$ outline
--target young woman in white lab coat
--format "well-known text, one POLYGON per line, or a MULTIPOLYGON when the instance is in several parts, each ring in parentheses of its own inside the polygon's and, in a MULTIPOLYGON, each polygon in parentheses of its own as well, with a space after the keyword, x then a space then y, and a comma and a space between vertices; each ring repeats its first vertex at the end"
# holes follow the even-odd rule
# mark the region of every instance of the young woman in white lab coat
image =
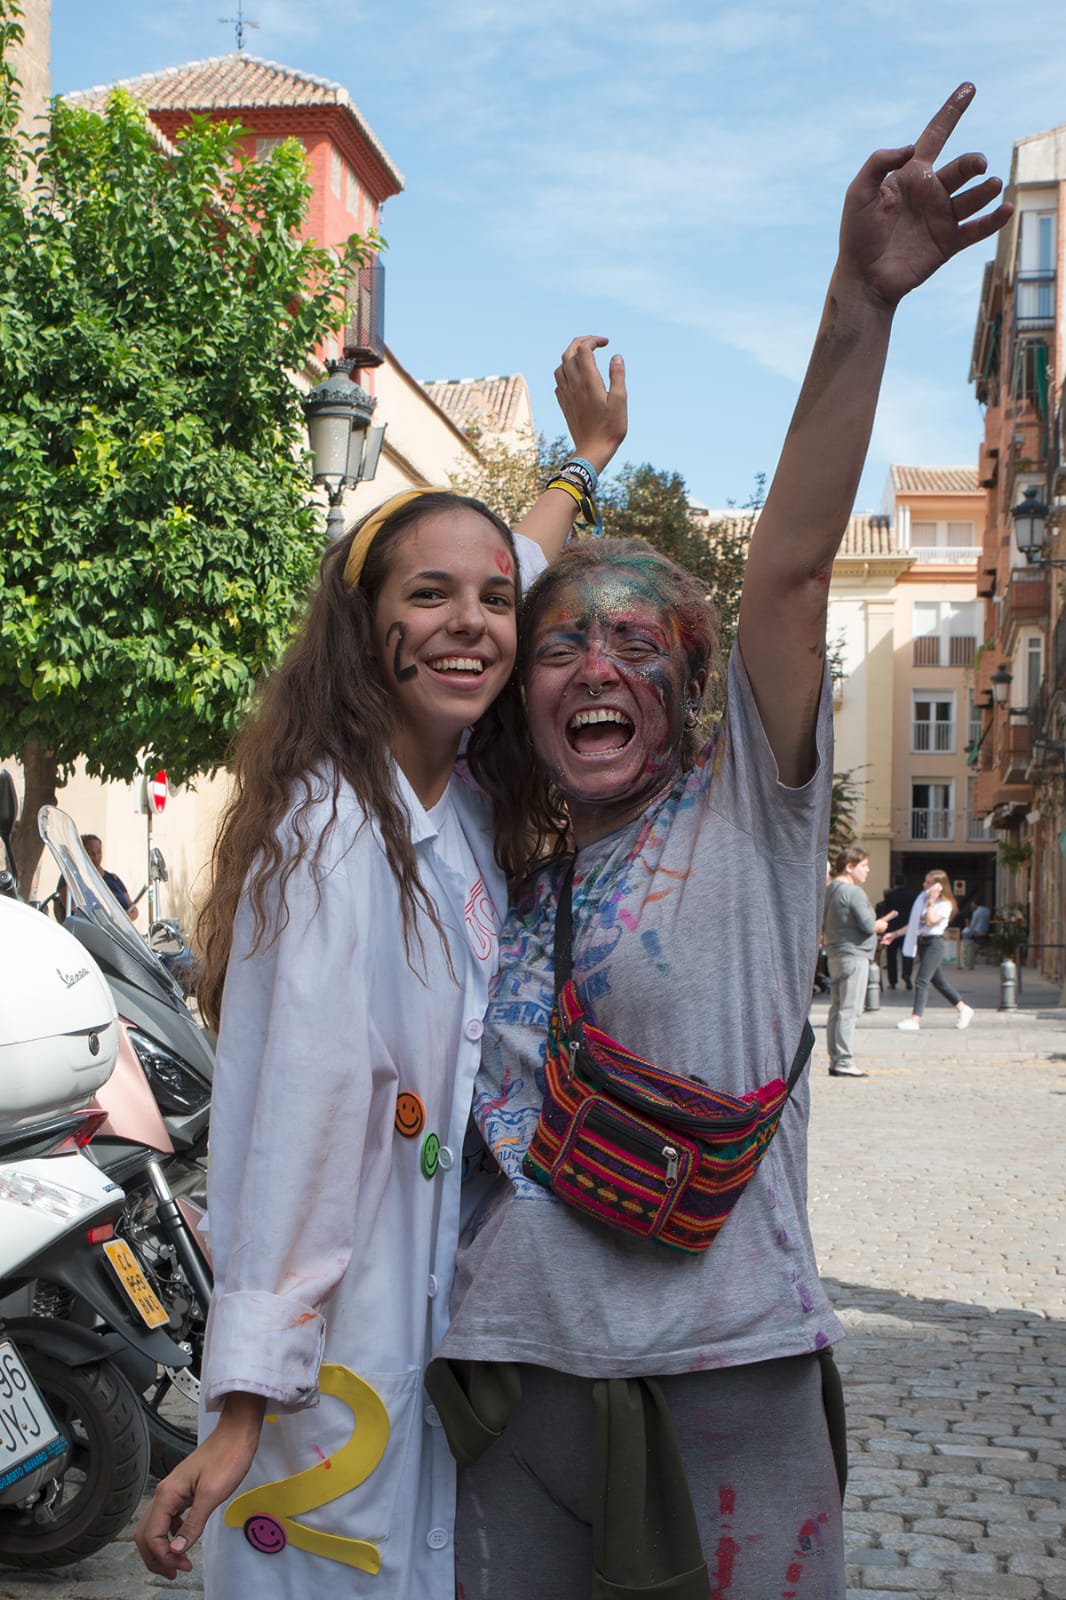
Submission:
MULTIPOLYGON (((523 775, 493 769, 494 730, 518 715, 514 621, 522 583, 563 546, 576 509, 572 494, 547 488, 516 538, 482 503, 439 490, 397 496, 327 551, 304 624, 236 748, 234 794, 218 835, 213 893, 204 918, 205 970, 199 998, 208 1018, 220 1017, 208 1200, 216 1285, 203 1362, 202 1445, 159 1487, 136 1536, 147 1567, 169 1578, 191 1567, 188 1551, 205 1527, 204 1567, 208 1600, 408 1596, 453 1600, 455 1465, 422 1385, 425 1364, 444 1333, 458 1232, 464 1145, 488 989, 507 897, 502 860, 523 775), (473 727, 465 759, 456 766, 462 738, 473 727)), ((624 372, 616 356, 606 391, 593 355, 601 338, 573 341, 555 377, 577 454, 600 471, 625 435, 624 372)))

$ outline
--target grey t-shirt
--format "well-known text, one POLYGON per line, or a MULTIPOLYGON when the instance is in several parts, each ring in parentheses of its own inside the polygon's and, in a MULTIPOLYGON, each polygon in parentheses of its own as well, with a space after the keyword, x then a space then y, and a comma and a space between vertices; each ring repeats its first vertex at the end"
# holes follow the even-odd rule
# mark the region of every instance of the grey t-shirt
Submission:
MULTIPOLYGON (((563 867, 544 869, 509 915, 500 939, 501 965, 490 999, 473 1114, 504 1175, 460 1247, 449 1331, 437 1353, 457 1358, 528 1362, 591 1377, 654 1375, 745 1363, 816 1350, 843 1335, 818 1279, 806 1214, 806 1138, 809 1098, 806 1075, 796 1087, 769 1151, 709 1251, 693 1258, 607 1228, 575 1211, 523 1176, 520 1167, 542 1105, 543 1049, 553 998, 554 909, 563 867)), ((809 1006, 822 898, 832 765, 828 692, 824 686, 818 726, 819 771, 802 789, 784 788, 758 717, 739 651, 733 648, 724 729, 665 798, 637 822, 579 852, 574 885, 574 972, 582 1003, 604 1030, 646 1058, 737 1096, 789 1071, 809 1006)))
POLYGON ((872 958, 876 949, 877 941, 874 910, 863 888, 842 878, 834 878, 826 888, 823 924, 826 956, 860 956, 872 958))

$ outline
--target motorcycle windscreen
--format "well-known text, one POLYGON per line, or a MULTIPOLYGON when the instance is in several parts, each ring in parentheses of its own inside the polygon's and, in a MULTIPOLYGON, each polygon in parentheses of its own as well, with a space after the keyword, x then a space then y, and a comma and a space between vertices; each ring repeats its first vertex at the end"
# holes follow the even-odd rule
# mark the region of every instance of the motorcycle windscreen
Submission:
POLYGON ((139 934, 86 853, 76 826, 70 817, 56 806, 42 806, 38 813, 38 826, 41 837, 51 853, 64 880, 74 906, 112 938, 148 972, 167 994, 184 1003, 183 991, 139 934))

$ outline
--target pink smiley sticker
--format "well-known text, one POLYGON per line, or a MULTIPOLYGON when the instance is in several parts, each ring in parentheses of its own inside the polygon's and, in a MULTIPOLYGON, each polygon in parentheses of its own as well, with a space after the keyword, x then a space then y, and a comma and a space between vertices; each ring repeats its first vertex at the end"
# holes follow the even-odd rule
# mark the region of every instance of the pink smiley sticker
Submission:
POLYGON ((266 1515, 258 1515, 250 1518, 244 1523, 243 1530, 248 1543, 260 1553, 270 1556, 280 1554, 287 1545, 287 1537, 281 1524, 273 1517, 266 1515))

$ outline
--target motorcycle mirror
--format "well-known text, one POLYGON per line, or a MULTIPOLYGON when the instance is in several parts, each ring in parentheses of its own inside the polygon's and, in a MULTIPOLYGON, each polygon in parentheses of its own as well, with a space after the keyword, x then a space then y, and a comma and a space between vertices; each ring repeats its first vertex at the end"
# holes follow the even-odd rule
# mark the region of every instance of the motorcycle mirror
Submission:
POLYGON ((10 773, 5 769, 0 771, 0 837, 3 841, 8 862, 12 863, 11 852, 11 836, 18 817, 18 800, 14 782, 10 773))
POLYGON ((149 945, 155 953, 172 956, 183 955, 185 948, 184 943, 173 927, 163 920, 152 924, 149 930, 149 945))
POLYGON ((154 881, 168 883, 168 871, 164 856, 158 846, 152 846, 150 853, 151 875, 154 881))

